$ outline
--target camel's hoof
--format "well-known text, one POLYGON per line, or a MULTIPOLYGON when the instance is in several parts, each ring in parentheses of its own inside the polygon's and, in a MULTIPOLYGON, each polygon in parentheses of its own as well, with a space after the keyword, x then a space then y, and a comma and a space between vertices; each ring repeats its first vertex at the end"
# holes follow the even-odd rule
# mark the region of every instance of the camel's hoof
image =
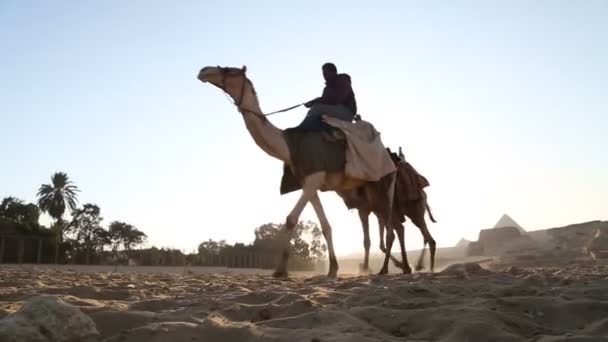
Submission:
POLYGON ((369 275, 373 273, 371 270, 372 269, 366 268, 368 269, 360 269, 359 272, 360 275, 369 275))
POLYGON ((275 278, 286 278, 288 277, 288 273, 285 271, 276 271, 271 275, 275 278))
POLYGON ((411 268, 404 268, 403 270, 403 274, 412 274, 412 272, 411 268))
POLYGON ((369 266, 365 266, 364 264, 359 264, 359 274, 364 274, 366 275, 371 273, 369 266))
POLYGON ((381 269, 379 273, 377 274, 380 275, 387 275, 388 273, 388 269, 381 269))
POLYGON ((415 268, 416 271, 420 271, 424 269, 424 266, 421 264, 417 264, 415 268))

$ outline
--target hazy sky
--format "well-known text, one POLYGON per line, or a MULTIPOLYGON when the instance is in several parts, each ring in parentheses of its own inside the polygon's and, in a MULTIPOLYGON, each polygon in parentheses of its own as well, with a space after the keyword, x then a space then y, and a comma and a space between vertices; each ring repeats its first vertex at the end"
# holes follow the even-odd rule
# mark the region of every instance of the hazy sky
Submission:
MULTIPOLYGON (((0 1, 0 148, 0 196, 13 195, 32 202, 40 184, 49 182, 51 173, 64 170, 81 189, 80 203, 98 203, 106 224, 115 219, 132 223, 147 233, 151 244, 192 250, 207 238, 251 242, 255 227, 268 222, 282 222, 301 193, 279 196, 282 164, 259 150, 246 130, 240 115, 220 90, 196 80, 197 72, 206 65, 247 66, 265 112, 280 109, 318 96, 324 86, 320 66, 329 60, 351 75, 360 113, 381 131, 384 143, 395 150, 402 145, 407 159, 432 183, 427 192, 437 224, 430 223, 430 230, 441 247, 455 244, 461 237, 476 239, 480 229, 491 227, 506 212, 528 231, 608 217, 608 1, 381 1, 303 1, 296 5, 280 1, 126 1, 0 1)), ((320 196, 333 227, 336 252, 340 255, 362 251, 362 234, 356 212, 349 212, 333 192, 320 196)), ((306 113, 304 108, 270 117, 281 129, 297 125, 306 113)), ((420 233, 409 221, 406 225, 407 248, 421 247, 420 233)), ((377 250, 377 227, 372 216, 372 250, 377 250)), ((318 221, 309 205, 300 218, 318 221)))

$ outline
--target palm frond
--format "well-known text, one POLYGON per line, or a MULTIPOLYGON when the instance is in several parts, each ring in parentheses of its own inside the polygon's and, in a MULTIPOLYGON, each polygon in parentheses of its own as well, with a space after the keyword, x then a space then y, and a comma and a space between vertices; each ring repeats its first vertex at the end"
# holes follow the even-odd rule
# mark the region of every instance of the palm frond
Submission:
POLYGON ((45 196, 54 191, 54 189, 51 185, 47 184, 42 184, 38 191, 37 196, 45 196))
POLYGON ((55 172, 51 177, 51 181, 54 187, 57 188, 62 188, 66 186, 69 181, 67 174, 63 172, 55 172))

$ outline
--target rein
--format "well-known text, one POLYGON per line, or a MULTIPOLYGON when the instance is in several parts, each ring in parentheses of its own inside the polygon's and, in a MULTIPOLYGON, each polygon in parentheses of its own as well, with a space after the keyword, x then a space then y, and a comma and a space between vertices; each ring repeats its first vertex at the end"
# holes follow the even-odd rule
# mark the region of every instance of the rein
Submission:
POLYGON ((281 110, 280 110, 265 114, 262 115, 266 116, 273 115, 279 113, 285 112, 296 108, 303 105, 305 103, 301 103, 281 110))
MULTIPOLYGON (((294 109, 300 106, 304 105, 304 103, 297 104, 293 106, 283 109, 268 113, 261 113, 241 106, 242 104, 245 92, 245 86, 246 82, 244 74, 240 74, 242 81, 240 95, 237 102, 236 100, 233 104, 241 111, 249 112, 256 115, 263 117, 289 111, 294 109)), ((223 70, 222 89, 227 97, 228 97, 227 93, 225 89, 225 80, 227 76, 226 70, 223 70)))

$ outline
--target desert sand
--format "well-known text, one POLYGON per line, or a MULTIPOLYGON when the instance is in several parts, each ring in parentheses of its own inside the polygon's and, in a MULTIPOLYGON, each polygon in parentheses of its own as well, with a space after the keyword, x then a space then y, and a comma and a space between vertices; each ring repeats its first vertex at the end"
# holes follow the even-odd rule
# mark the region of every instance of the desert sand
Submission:
POLYGON ((185 270, 173 272, 114 272, 110 270, 89 272, 78 270, 15 266, 0 268, 0 341, 52 341, 56 340, 126 342, 187 341, 405 341, 607 341, 608 331, 608 267, 575 265, 559 268, 530 268, 504 267, 491 271, 473 263, 454 265, 434 274, 429 273, 356 276, 342 275, 337 279, 328 279, 322 275, 294 274, 287 280, 273 279, 266 271, 260 274, 216 271, 197 273, 185 270))

